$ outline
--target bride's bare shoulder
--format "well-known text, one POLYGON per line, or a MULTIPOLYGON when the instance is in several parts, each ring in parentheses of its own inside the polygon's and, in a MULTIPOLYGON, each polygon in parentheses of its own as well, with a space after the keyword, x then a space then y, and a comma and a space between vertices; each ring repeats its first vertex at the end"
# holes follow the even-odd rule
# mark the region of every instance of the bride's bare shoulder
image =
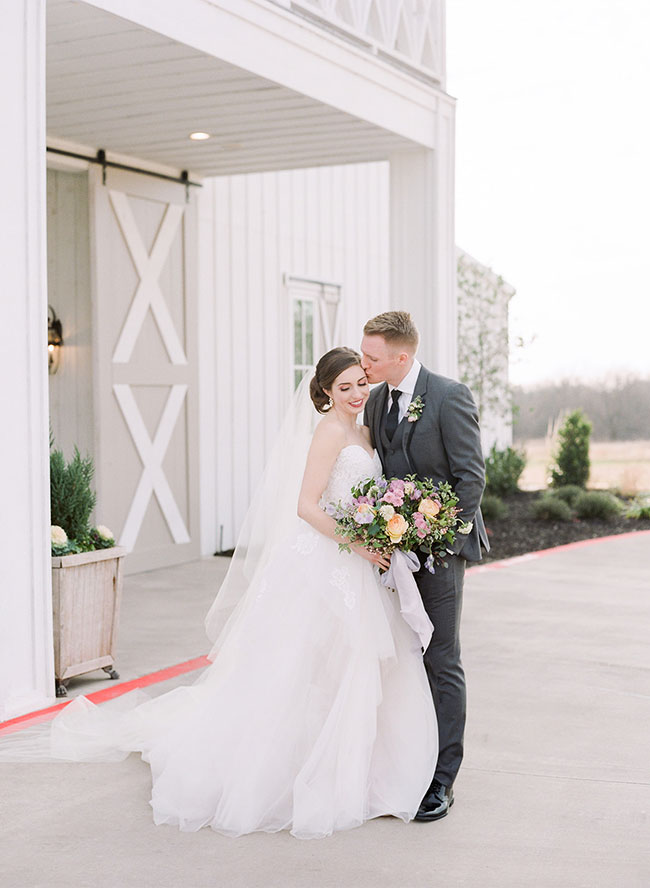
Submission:
POLYGON ((340 423, 336 421, 334 417, 325 416, 319 423, 316 428, 313 436, 312 447, 321 451, 325 451, 338 453, 344 445, 346 437, 345 432, 340 423))

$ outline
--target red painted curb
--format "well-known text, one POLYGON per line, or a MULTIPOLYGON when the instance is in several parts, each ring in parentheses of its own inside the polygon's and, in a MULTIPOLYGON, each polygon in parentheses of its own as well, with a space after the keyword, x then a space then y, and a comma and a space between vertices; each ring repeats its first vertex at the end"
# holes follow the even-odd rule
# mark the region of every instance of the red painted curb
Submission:
POLYGON ((650 536, 650 530, 641 530, 601 537, 591 538, 541 550, 534 551, 510 558, 488 563, 484 565, 479 564, 466 569, 466 574, 477 573, 501 569, 557 553, 592 545, 640 536, 650 536))
MULTIPOLYGON (((125 682, 113 684, 98 691, 85 695, 90 702, 101 703, 113 699, 137 688, 142 688, 171 679, 177 676, 197 670, 209 664, 208 656, 202 656, 125 682)), ((43 722, 53 719, 58 712, 72 702, 73 698, 47 708, 24 714, 13 719, 0 723, 0 737, 43 722)))

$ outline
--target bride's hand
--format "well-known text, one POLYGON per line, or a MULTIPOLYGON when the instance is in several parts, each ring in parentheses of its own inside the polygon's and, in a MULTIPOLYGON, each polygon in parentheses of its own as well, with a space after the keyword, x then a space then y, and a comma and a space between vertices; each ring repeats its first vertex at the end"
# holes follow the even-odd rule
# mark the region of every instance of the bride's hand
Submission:
POLYGON ((390 565, 390 554, 386 554, 376 551, 369 550, 360 544, 352 544, 351 547, 356 553, 366 560, 381 567, 382 569, 387 570, 390 565))

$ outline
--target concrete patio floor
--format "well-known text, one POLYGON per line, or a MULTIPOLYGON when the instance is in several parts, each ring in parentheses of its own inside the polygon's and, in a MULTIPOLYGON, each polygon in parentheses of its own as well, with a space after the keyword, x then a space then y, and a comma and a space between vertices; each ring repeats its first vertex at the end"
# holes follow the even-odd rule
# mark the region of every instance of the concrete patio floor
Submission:
MULTIPOLYGON (((61 886, 68 888, 342 888, 494 888, 647 888, 650 884, 650 666, 648 639, 650 620, 650 533, 607 540, 473 571, 467 576, 462 635, 469 705, 465 760, 455 786, 456 803, 448 817, 434 824, 408 824, 386 817, 324 840, 301 842, 284 833, 227 839, 207 829, 191 834, 153 825, 149 808, 150 770, 135 754, 121 764, 0 764, 2 888, 61 886)), ((228 563, 222 558, 126 578, 118 668, 124 680, 198 656, 208 650, 201 622, 228 563)), ((93 691, 107 684, 101 672, 70 687, 71 693, 93 691)), ((156 693, 197 677, 194 673, 150 689, 156 693)))

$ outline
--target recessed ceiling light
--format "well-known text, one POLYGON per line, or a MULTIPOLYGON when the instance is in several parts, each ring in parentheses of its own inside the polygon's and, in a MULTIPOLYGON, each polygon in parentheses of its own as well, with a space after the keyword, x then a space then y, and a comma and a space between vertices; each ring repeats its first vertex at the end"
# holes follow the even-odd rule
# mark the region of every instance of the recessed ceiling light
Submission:
POLYGON ((196 141, 200 141, 207 140, 211 138, 211 134, 206 132, 202 132, 198 131, 199 132, 193 132, 189 134, 189 139, 196 141))

